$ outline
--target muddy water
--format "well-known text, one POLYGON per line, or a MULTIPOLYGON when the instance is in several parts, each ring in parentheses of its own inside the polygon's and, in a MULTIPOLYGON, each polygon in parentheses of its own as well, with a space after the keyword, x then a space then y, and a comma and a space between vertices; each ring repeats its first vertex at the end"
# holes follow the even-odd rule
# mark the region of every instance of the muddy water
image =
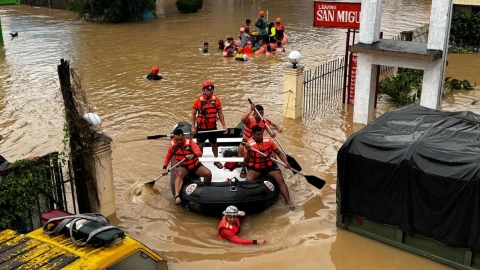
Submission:
MULTIPOLYGON (((129 234, 155 250, 169 260, 171 269, 210 268, 249 269, 256 266, 271 269, 405 269, 440 269, 444 266, 344 230, 337 230, 335 223, 336 154, 345 139, 361 126, 352 125, 352 107, 303 120, 289 120, 282 117, 282 69, 288 66, 286 54, 294 49, 302 53, 301 64, 307 69, 342 55, 344 51, 345 30, 312 28, 312 3, 293 0, 275 1, 206 0, 201 13, 185 15, 177 13, 173 0, 157 1, 159 7, 157 19, 138 23, 113 25, 78 21, 71 12, 21 6, 0 6, 5 45, 0 51, 0 127, 5 139, 0 142, 2 154, 12 160, 31 154, 40 155, 55 150, 62 150, 63 108, 56 71, 60 58, 69 59, 80 74, 92 108, 103 118, 103 131, 114 139, 113 161, 119 225, 129 234), (141 202, 133 203, 127 192, 133 183, 150 181, 159 174, 168 142, 164 140, 148 141, 146 135, 168 133, 175 122, 187 120, 193 100, 200 92, 201 81, 212 79, 216 85, 215 93, 221 98, 228 126, 235 126, 243 112, 248 108, 247 97, 265 106, 267 116, 284 127, 285 132, 278 137, 288 152, 295 156, 307 174, 317 175, 327 180, 327 185, 320 191, 310 187, 302 177, 285 172, 292 199, 299 211, 289 212, 282 201, 262 214, 246 217, 241 235, 253 238, 266 238, 269 244, 263 246, 235 246, 215 238, 218 220, 191 213, 175 207, 166 181, 159 181, 156 192, 142 194, 141 202), (258 56, 245 63, 222 58, 215 46, 217 40, 236 35, 239 27, 247 17, 254 21, 261 9, 268 10, 270 20, 281 17, 291 41, 287 46, 287 53, 270 57, 258 56), (145 77, 153 65, 158 65, 165 80, 158 82, 146 81, 145 77), (197 50, 205 41, 209 42, 211 53, 204 55, 197 50), (10 39, 8 32, 19 32, 18 38, 10 39)), ((428 23, 429 1, 417 0, 385 1, 382 28, 387 38, 402 31, 428 23)), ((446 97, 443 106, 448 110, 470 109, 480 113, 470 100, 480 99, 476 92, 460 91, 446 97)), ((474 69, 479 60, 476 56, 467 60, 450 58, 447 75, 462 70, 454 77, 465 77, 472 81, 476 75, 467 65, 474 69)), ((388 110, 390 104, 379 102, 378 115, 388 110)))

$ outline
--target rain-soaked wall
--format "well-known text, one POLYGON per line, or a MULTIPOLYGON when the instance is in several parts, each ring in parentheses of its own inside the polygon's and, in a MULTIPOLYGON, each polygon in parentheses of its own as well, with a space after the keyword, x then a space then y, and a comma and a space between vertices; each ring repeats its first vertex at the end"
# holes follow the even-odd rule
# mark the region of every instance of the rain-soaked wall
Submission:
POLYGON ((21 0, 20 3, 26 5, 36 6, 41 7, 46 7, 58 9, 62 9, 67 10, 68 8, 68 4, 69 0, 21 0))

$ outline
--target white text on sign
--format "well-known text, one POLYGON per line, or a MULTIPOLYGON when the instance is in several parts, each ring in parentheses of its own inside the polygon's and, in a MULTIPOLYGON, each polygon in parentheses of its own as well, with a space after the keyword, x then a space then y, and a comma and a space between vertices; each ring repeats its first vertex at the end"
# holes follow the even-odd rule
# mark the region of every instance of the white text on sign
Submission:
POLYGON ((337 11, 329 9, 321 9, 317 11, 317 21, 338 22, 359 23, 360 23, 360 12, 356 11, 337 11), (336 14, 337 16, 334 15, 336 14))

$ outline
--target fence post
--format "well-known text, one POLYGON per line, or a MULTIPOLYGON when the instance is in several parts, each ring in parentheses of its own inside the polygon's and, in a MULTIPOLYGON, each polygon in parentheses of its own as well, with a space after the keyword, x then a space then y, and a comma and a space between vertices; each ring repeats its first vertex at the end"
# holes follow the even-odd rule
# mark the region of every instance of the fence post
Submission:
POLYGON ((303 92, 303 84, 304 80, 303 67, 293 68, 289 67, 284 69, 284 93, 283 116, 292 119, 298 118, 302 116, 303 92))
POLYGON ((90 167, 90 171, 94 173, 98 194, 99 203, 97 205, 94 200, 90 199, 92 207, 92 212, 100 213, 107 217, 116 213, 115 192, 113 178, 112 153, 111 146, 111 138, 102 134, 97 133, 93 134, 95 140, 91 155, 91 162, 87 165, 90 167))

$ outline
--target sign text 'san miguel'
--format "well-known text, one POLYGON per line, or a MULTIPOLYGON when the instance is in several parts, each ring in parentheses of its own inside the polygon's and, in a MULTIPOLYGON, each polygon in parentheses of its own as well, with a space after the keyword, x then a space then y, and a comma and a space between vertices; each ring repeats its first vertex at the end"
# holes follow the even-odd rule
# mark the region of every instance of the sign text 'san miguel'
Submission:
POLYGON ((322 2, 314 1, 314 27, 331 27, 340 28, 359 29, 360 21, 360 17, 361 3, 330 2, 322 2))

